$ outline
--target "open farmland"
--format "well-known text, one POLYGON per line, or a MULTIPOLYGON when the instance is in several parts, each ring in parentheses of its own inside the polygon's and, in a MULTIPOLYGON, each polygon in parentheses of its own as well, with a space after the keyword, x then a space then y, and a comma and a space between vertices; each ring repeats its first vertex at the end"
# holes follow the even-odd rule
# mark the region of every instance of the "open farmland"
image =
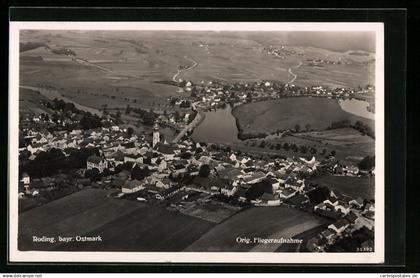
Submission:
POLYGON ((255 139, 233 144, 234 146, 244 150, 242 151, 250 150, 248 151, 254 150, 267 151, 287 157, 300 156, 307 156, 312 157, 312 155, 308 152, 304 154, 299 151, 295 153, 292 149, 286 150, 283 147, 286 142, 289 145, 294 144, 298 146, 305 146, 309 148, 313 147, 318 151, 314 155, 318 160, 322 160, 327 155, 334 151, 336 152, 335 157, 341 160, 352 162, 358 162, 368 155, 374 155, 375 149, 375 140, 368 136, 362 134, 358 131, 352 128, 338 128, 340 129, 335 129, 319 131, 305 132, 286 135, 283 136, 271 135, 259 140, 255 139), (264 140, 266 144, 265 148, 260 148, 258 147, 264 140), (321 153, 325 148, 325 154, 321 153), (281 148, 278 147, 280 143, 281 148))
POLYGON ((308 123, 312 129, 326 129, 333 122, 349 119, 353 123, 359 120, 373 126, 373 121, 365 119, 343 111, 337 101, 333 99, 309 97, 299 97, 297 98, 285 98, 273 101, 269 101, 253 102, 239 106, 233 110, 233 114, 238 121, 241 128, 246 133, 272 132, 278 130, 294 129, 297 123, 303 130, 308 123))
POLYGON ((59 246, 54 250, 113 251, 131 251, 154 252, 172 252, 181 251, 188 246, 206 232, 212 228, 215 224, 207 221, 170 211, 160 207, 145 206, 141 208, 115 220, 112 220, 86 235, 101 235, 103 241, 99 244, 96 242, 73 242, 70 244, 59 246))
POLYGON ((262 246, 252 242, 249 244, 240 244, 236 242, 237 236, 251 238, 257 237, 266 238, 288 238, 323 224, 325 220, 312 214, 293 209, 281 207, 256 207, 244 211, 237 214, 213 228, 190 246, 185 251, 197 252, 199 251, 222 252, 244 252, 253 251, 260 252, 276 250, 280 244, 269 244, 262 246))
POLYGON ((150 207, 145 204, 132 201, 110 198, 106 197, 106 191, 93 189, 86 189, 40 207, 32 209, 19 215, 19 250, 109 250, 129 250, 146 251, 183 249, 212 227, 212 223, 156 207, 150 207), (32 236, 46 237, 71 236, 102 236, 102 242, 74 242, 65 244, 61 243, 38 243, 32 241, 32 236))
POLYGON ((327 86, 332 88, 339 87, 350 87, 355 88, 360 85, 364 86, 375 83, 374 74, 374 65, 351 64, 349 65, 323 65, 322 67, 318 66, 302 66, 293 70, 294 73, 298 76, 296 79, 295 84, 301 86, 327 86))
POLYGON ((190 216, 199 218, 210 222, 219 223, 230 217, 239 211, 241 208, 214 201, 200 204, 181 210, 182 213, 190 216))
POLYGON ((356 198, 361 197, 368 200, 375 199, 375 179, 371 177, 361 178, 357 177, 343 176, 335 176, 327 174, 309 180, 314 183, 316 183, 322 186, 326 186, 332 190, 336 190, 343 194, 356 198))
POLYGON ((48 98, 42 96, 39 92, 27 89, 20 89, 19 92, 19 111, 20 115, 24 116, 28 114, 29 115, 37 115, 42 113, 51 114, 54 112, 40 104, 40 101, 48 101, 48 98))
POLYGON ((367 77, 372 78, 372 66, 360 63, 373 58, 369 56, 357 56, 342 52, 336 52, 319 48, 288 45, 287 49, 294 53, 281 59, 269 54, 264 49, 270 42, 281 46, 283 38, 287 43, 287 38, 270 34, 259 34, 252 32, 237 33, 231 32, 188 32, 146 31, 136 32, 114 31, 32 31, 21 31, 20 39, 25 47, 21 47, 20 62, 20 84, 29 86, 48 85, 55 87, 68 97, 88 106, 98 108, 105 104, 109 107, 123 107, 127 105, 158 109, 169 96, 176 96, 180 94, 177 87, 156 82, 176 79, 191 80, 195 82, 215 80, 231 82, 246 82, 268 80, 287 82, 292 78, 288 69, 308 59, 341 59, 356 62, 349 65, 330 65, 320 70, 304 66, 294 69, 297 76, 295 83, 302 82, 306 85, 317 85, 319 80, 327 85, 331 83, 349 87, 369 83, 367 77), (198 64, 190 69, 177 74, 180 67, 194 66, 193 62, 198 64), (69 49, 74 56, 63 55, 62 49, 69 49))

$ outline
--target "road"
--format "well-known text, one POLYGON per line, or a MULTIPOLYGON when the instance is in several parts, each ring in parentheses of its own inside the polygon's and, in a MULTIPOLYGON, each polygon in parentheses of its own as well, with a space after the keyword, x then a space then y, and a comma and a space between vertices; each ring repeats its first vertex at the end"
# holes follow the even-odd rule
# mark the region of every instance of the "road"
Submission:
POLYGON ((192 106, 193 110, 196 110, 198 112, 196 116, 192 122, 184 127, 176 136, 173 140, 173 141, 171 142, 176 143, 188 132, 192 130, 196 127, 201 123, 205 116, 203 112, 198 109, 198 111, 196 108, 196 103, 193 103, 192 106))
POLYGON ((297 74, 296 74, 292 72, 292 68, 297 68, 301 66, 302 64, 302 62, 298 62, 300 63, 297 66, 291 67, 288 69, 289 74, 291 74, 293 76, 291 80, 288 82, 286 83, 293 83, 297 77, 297 74))
POLYGON ((185 69, 178 69, 176 74, 173 76, 172 80, 175 82, 179 82, 179 80, 177 79, 179 75, 183 72, 190 70, 196 67, 197 65, 198 67, 198 62, 194 61, 194 60, 189 58, 186 56, 184 56, 184 60, 185 59, 193 63, 194 64, 185 69))
POLYGON ((72 58, 72 60, 80 64, 97 68, 103 71, 108 72, 112 72, 112 70, 106 67, 99 65, 96 64, 85 59, 74 57, 76 58, 72 58))

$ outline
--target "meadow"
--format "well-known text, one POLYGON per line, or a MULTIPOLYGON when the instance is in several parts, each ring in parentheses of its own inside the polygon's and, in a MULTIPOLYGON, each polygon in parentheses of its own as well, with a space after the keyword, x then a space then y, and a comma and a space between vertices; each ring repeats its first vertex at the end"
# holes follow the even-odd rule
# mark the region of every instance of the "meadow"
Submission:
POLYGON ((308 153, 295 152, 291 149, 287 150, 283 148, 284 144, 295 144, 298 146, 305 146, 309 148, 314 147, 317 151, 317 153, 313 155, 319 160, 323 159, 333 151, 337 152, 336 153, 335 157, 343 161, 358 162, 368 155, 375 155, 375 140, 368 136, 362 134, 358 131, 352 128, 341 128, 337 129, 297 133, 283 136, 270 136, 266 138, 257 140, 250 140, 239 143, 245 147, 251 149, 255 149, 264 150, 287 157, 299 156, 312 157, 312 154, 308 153), (265 141, 265 148, 259 148, 262 141, 265 141), (279 143, 283 147, 278 150, 279 143), (321 153, 325 148, 325 154, 321 153))
POLYGON ((45 107, 40 104, 40 101, 48 101, 48 99, 40 94, 40 93, 32 90, 26 89, 20 89, 19 92, 19 107, 20 115, 24 116, 29 115, 35 115, 43 113, 48 114, 53 114, 52 110, 45 107))
POLYGON ((353 123, 359 120, 373 126, 373 121, 362 118, 344 111, 340 107, 337 100, 325 98, 305 97, 297 97, 293 98, 285 98, 273 101, 265 101, 248 103, 235 108, 232 113, 239 122, 241 129, 246 133, 273 132, 279 130, 295 129, 296 124, 300 126, 301 130, 305 129, 306 125, 310 125, 310 129, 323 130, 330 126, 332 122, 348 119, 353 123))

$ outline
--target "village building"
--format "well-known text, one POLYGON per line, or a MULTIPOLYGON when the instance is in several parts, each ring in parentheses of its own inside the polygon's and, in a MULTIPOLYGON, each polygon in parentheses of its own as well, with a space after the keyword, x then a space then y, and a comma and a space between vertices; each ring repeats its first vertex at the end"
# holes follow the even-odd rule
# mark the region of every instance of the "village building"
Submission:
POLYGON ((347 215, 350 211, 350 206, 347 204, 341 201, 339 201, 335 207, 335 210, 345 215, 347 215))
POLYGON ((309 203, 309 198, 302 194, 295 194, 295 195, 291 197, 286 199, 285 202, 292 205, 296 207, 300 207, 308 203, 309 203))
POLYGON ((292 188, 286 188, 284 189, 279 191, 279 197, 283 199, 287 199, 293 196, 298 192, 296 191, 292 188))
POLYGON ((349 206, 350 205, 358 209, 361 209, 363 207, 364 203, 363 199, 360 197, 358 197, 358 198, 350 200, 349 202, 349 206))
POLYGON ((238 188, 231 183, 222 183, 220 189, 220 193, 224 195, 229 197, 234 195, 238 188))
POLYGON ((29 185, 31 181, 30 178, 30 177, 25 171, 22 175, 22 177, 21 181, 22 181, 24 185, 29 185))
POLYGON ((339 235, 349 226, 349 222, 345 219, 343 217, 327 227, 332 230, 339 235))
POLYGON ((108 162, 105 158, 97 156, 98 155, 91 155, 93 156, 89 156, 87 160, 87 168, 88 170, 95 169, 99 169, 97 170, 101 173, 106 169, 108 168, 108 162))
POLYGON ((268 206, 276 206, 280 205, 281 202, 280 199, 274 198, 276 197, 272 194, 266 192, 265 191, 259 199, 263 203, 267 205, 268 206))
POLYGON ((321 231, 321 236, 327 240, 328 244, 331 244, 333 241, 335 237, 335 231, 329 228, 327 229, 322 232, 321 231))
POLYGON ((158 124, 155 124, 153 129, 152 142, 152 147, 155 148, 155 147, 160 141, 160 137, 159 128, 158 124))
POLYGON ((176 147, 172 145, 160 143, 157 143, 155 146, 157 152, 163 155, 164 159, 167 161, 173 160, 175 157, 175 151, 176 147))
POLYGON ((122 193, 128 193, 128 194, 136 192, 144 188, 143 183, 144 182, 140 181, 134 179, 132 180, 126 180, 122 187, 122 193))
POLYGON ((143 156, 139 154, 126 154, 124 157, 124 163, 129 162, 137 163, 141 163, 142 165, 143 161, 143 156))

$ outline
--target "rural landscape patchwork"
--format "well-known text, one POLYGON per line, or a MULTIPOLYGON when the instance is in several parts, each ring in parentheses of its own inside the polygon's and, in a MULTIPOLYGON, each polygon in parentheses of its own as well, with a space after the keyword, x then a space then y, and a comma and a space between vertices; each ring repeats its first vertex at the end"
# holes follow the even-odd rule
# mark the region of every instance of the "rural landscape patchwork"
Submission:
POLYGON ((375 189, 375 33, 365 32, 148 31, 21 30, 20 35, 19 72, 19 137, 18 250, 23 251, 121 251, 144 252, 374 252, 375 189))

